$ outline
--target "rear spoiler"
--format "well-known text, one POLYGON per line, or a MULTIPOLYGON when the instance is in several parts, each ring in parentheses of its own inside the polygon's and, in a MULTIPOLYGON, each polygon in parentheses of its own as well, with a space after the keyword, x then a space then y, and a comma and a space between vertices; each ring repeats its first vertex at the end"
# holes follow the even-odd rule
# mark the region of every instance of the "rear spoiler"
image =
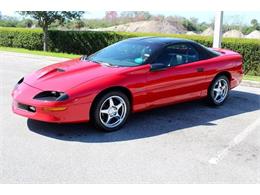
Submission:
POLYGON ((215 48, 211 48, 212 50, 221 54, 222 55, 240 55, 240 54, 234 51, 227 49, 215 48))

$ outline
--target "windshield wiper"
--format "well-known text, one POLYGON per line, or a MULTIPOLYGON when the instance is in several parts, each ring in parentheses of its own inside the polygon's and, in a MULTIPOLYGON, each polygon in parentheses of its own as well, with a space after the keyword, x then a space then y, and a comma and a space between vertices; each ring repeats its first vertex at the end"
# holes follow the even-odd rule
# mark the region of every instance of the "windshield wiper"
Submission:
POLYGON ((83 55, 80 59, 80 60, 85 61, 90 61, 96 63, 100 63, 100 62, 92 60, 89 59, 89 56, 85 55, 83 55))
POLYGON ((84 61, 88 60, 88 56, 87 55, 83 55, 80 59, 80 60, 84 61))
POLYGON ((101 64, 101 65, 110 66, 118 66, 107 62, 101 61, 96 61, 90 60, 90 61, 101 64))
POLYGON ((102 65, 109 66, 113 66, 115 65, 105 62, 98 62, 102 65))
POLYGON ((99 63, 100 64, 102 62, 93 60, 87 60, 95 63, 99 63))
POLYGON ((88 58, 84 58, 84 56, 80 59, 82 60, 89 61, 103 65, 108 66, 113 66, 117 67, 117 65, 116 65, 102 61, 98 61, 89 59, 88 58))

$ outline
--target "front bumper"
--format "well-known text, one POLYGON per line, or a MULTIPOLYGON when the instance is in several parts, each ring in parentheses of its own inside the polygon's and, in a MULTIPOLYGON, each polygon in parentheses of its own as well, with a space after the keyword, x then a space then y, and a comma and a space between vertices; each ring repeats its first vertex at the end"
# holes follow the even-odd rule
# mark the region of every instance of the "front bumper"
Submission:
POLYGON ((62 123, 79 122, 88 121, 89 117, 90 103, 84 103, 69 101, 59 102, 39 101, 32 98, 42 90, 40 90, 24 83, 22 83, 12 93, 13 99, 12 109, 14 113, 32 119, 48 122, 62 123))

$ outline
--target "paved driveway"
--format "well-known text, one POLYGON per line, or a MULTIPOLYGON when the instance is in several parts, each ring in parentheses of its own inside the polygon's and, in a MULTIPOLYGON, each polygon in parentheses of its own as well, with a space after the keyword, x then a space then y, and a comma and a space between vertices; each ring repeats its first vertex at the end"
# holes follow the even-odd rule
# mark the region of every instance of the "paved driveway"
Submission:
POLYGON ((19 54, 4 52, 0 52, 0 111, 0 183, 7 183, 260 183, 260 177, 260 89, 247 87, 238 87, 232 91, 229 98, 224 106, 217 108, 208 107, 203 101, 198 101, 166 107, 132 115, 125 128, 120 131, 111 133, 103 133, 96 130, 88 123, 59 125, 34 121, 15 115, 11 111, 11 99, 10 94, 13 87, 20 77, 32 71, 49 64, 61 61, 66 59, 19 54))

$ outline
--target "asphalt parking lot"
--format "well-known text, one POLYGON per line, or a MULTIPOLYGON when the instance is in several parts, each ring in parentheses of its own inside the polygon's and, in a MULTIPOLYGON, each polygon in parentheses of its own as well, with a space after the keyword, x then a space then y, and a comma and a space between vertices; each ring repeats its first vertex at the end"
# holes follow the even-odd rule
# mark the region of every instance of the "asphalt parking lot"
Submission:
POLYGON ((20 77, 46 65, 65 60, 65 59, 4 52, 0 52, 0 163, 0 183, 260 183, 260 88, 245 87, 241 86, 232 91, 225 105, 218 108, 209 107, 202 101, 190 102, 166 107, 132 115, 124 129, 120 131, 111 133, 103 133, 96 130, 88 123, 60 125, 46 123, 30 120, 13 114, 11 110, 11 90, 20 77))

